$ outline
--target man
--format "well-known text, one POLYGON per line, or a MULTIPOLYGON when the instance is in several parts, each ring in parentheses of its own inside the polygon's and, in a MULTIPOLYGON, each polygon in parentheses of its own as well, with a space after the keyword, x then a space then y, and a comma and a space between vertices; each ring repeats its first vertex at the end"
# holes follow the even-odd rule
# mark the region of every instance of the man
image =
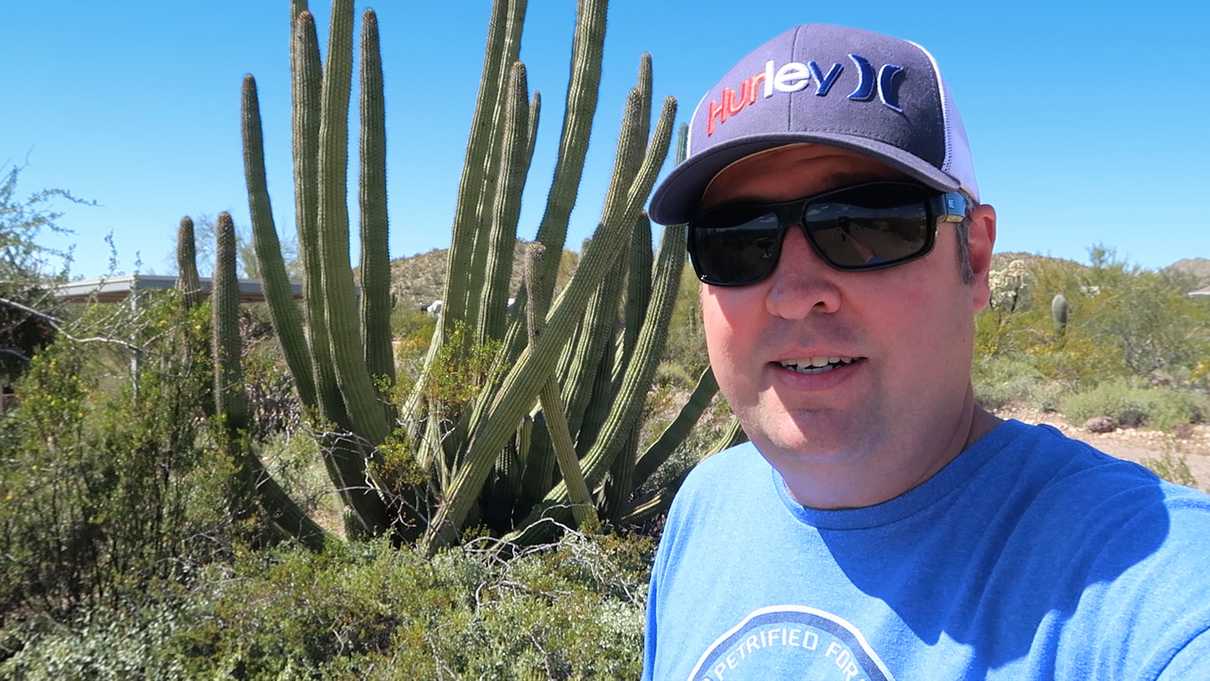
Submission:
POLYGON ((1206 580, 1210 500, 1192 490, 1162 483, 1142 467, 1113 459, 1050 428, 1000 420, 976 405, 970 381, 974 315, 989 302, 988 272, 996 233, 996 212, 981 201, 964 128, 933 57, 919 45, 872 33, 833 26, 807 25, 788 30, 746 56, 701 100, 691 120, 689 156, 656 190, 649 213, 660 224, 689 223, 689 254, 702 285, 701 302, 710 360, 719 384, 751 441, 702 462, 687 479, 672 506, 652 574, 644 678, 662 679, 1210 679, 1210 580, 1206 580))

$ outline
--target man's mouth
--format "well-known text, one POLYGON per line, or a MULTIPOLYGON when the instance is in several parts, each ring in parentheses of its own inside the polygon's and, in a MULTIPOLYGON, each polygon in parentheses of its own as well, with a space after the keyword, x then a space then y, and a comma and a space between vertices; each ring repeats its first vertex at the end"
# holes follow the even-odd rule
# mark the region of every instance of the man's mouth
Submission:
POLYGON ((865 357, 829 356, 816 356, 798 359, 783 360, 776 362, 780 367, 802 374, 817 374, 826 373, 842 367, 848 366, 854 363, 864 361, 865 357))

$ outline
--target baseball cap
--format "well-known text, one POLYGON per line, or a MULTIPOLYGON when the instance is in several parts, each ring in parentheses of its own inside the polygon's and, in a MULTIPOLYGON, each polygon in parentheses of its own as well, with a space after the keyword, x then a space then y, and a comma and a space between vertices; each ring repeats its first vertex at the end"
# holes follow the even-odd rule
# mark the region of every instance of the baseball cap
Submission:
POLYGON ((863 30, 824 24, 804 24, 783 32, 743 57, 699 102, 691 117, 686 159, 664 178, 653 194, 648 215, 659 224, 687 223, 707 184, 718 172, 737 160, 774 147, 794 143, 819 143, 850 149, 879 160, 940 191, 962 191, 978 202, 979 197, 968 140, 960 117, 932 54, 916 43, 863 30))

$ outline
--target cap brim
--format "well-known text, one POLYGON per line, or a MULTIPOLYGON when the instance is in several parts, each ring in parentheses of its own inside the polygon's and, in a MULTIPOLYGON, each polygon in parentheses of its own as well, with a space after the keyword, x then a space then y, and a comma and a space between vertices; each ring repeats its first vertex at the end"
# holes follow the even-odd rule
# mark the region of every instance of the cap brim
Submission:
POLYGON ((664 178, 653 194, 648 213, 653 222, 666 225, 688 222, 707 185, 715 175, 732 163, 749 155, 782 145, 797 143, 819 143, 843 148, 863 153, 907 174, 929 186, 942 191, 957 191, 960 187, 959 181, 927 162, 893 145, 863 137, 836 133, 803 133, 799 132, 748 136, 723 143, 685 161, 664 178))

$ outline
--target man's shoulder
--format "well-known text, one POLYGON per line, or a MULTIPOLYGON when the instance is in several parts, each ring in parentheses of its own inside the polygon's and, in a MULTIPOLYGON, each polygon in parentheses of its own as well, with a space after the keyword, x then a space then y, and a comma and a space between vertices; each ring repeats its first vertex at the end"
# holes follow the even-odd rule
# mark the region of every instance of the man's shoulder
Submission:
POLYGON ((726 476, 737 473, 750 472, 758 468, 768 469, 767 463, 751 441, 744 441, 729 448, 703 458, 694 467, 690 474, 690 478, 708 478, 722 476, 726 476))
POLYGON ((1032 425, 1011 421, 1003 425, 1013 429, 1014 437, 1007 442, 1001 457, 1018 461, 1024 472, 1042 476, 1042 491, 1062 492, 1081 491, 1079 496, 1087 501, 1123 494, 1129 497, 1146 490, 1148 500, 1172 507, 1210 511, 1210 497, 1205 492, 1166 481, 1149 468, 1138 463, 1116 457, 1085 442, 1068 436, 1050 425, 1032 425))
POLYGON ((762 487, 768 485, 771 479, 771 466, 751 442, 746 441, 702 459, 690 470, 677 495, 690 495, 703 491, 716 492, 722 489, 750 488, 754 485, 762 487))
POLYGON ((750 507, 757 499, 770 499, 775 496, 771 466, 751 442, 745 442, 699 460, 688 473, 677 490, 669 514, 668 527, 690 523, 690 517, 699 520, 708 517, 730 517, 727 507, 743 499, 743 506, 750 507))
POLYGON ((1095 563, 1115 563, 1125 559, 1137 564, 1161 564, 1170 570, 1180 565, 1199 573, 1210 554, 1210 498, 1205 492, 1166 481, 1142 465, 1113 456, 1077 439, 1069 438, 1053 427, 1014 423, 1015 435, 997 457, 999 464, 988 476, 997 476, 1015 487, 1006 499, 1007 506, 1018 508, 1019 529, 1027 529, 1037 542, 1055 541, 1057 551, 1080 552, 1095 563))

